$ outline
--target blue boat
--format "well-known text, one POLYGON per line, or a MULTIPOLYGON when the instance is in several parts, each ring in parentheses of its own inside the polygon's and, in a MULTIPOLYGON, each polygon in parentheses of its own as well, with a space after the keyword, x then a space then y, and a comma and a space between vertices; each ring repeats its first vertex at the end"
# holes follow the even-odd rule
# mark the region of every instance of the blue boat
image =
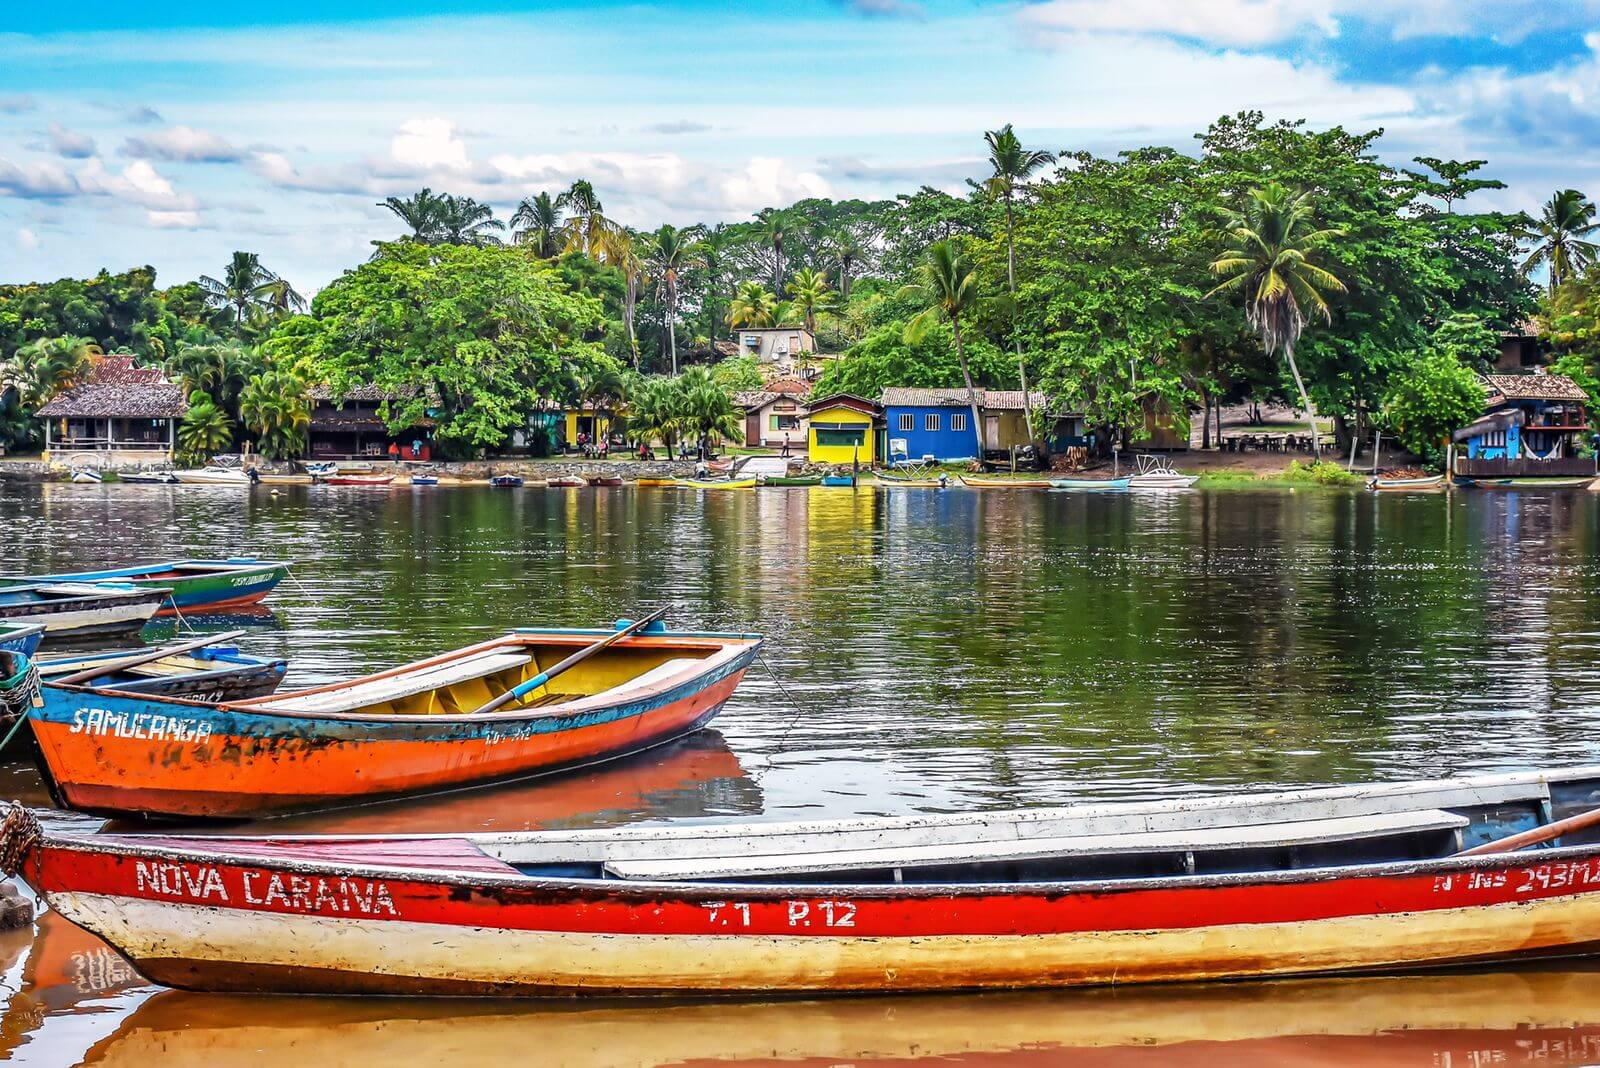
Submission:
POLYGON ((823 477, 821 485, 827 487, 852 487, 856 485, 856 480, 854 476, 848 475, 828 475, 823 477))
MULTIPOLYGON (((231 646, 211 646, 180 652, 144 664, 123 668, 116 666, 131 656, 127 650, 34 660, 43 681, 48 682, 105 665, 105 673, 78 683, 84 687, 115 690, 124 693, 203 701, 237 700, 274 693, 286 675, 288 661, 250 656, 231 646)), ((45 701, 66 691, 45 688, 45 701)))
POLYGON ((41 643, 45 629, 42 624, 19 624, 0 621, 0 651, 12 652, 31 657, 41 643))
POLYGON ((1082 479, 1064 478, 1051 480, 1051 489, 1061 491, 1102 491, 1127 490, 1131 487, 1132 476, 1113 479, 1082 479))
POLYGON ((495 488, 518 488, 524 486, 524 481, 520 476, 512 475, 498 475, 490 479, 490 485, 495 488))

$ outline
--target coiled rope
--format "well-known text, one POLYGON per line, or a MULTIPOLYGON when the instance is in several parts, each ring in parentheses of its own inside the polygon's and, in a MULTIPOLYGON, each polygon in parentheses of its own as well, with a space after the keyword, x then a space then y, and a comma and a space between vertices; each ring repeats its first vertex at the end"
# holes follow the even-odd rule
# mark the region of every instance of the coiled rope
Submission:
POLYGON ((42 831, 36 817, 21 804, 12 804, 0 822, 0 873, 9 878, 19 873, 26 858, 35 850, 42 838, 42 831))

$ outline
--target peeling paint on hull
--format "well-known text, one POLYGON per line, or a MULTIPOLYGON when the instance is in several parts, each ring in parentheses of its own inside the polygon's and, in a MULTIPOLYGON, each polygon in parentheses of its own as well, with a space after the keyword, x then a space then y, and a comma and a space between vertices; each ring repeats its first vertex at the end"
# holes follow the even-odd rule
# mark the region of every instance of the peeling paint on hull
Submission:
POLYGON ((258 848, 243 840, 105 838, 49 844, 24 873, 64 916, 107 939, 156 981, 192 989, 318 993, 553 995, 902 991, 1073 986, 1420 970, 1497 961, 1591 954, 1600 940, 1600 847, 1577 847, 1529 854, 1322 870, 1095 883, 964 886, 774 886, 647 884, 529 878, 458 839, 407 840, 411 863, 361 864, 361 854, 393 856, 398 843, 383 838, 334 843, 280 839, 258 848), (285 860, 300 848, 314 861, 285 860), (352 862, 332 862, 342 848, 352 862), (250 857, 252 847, 277 855, 250 857))

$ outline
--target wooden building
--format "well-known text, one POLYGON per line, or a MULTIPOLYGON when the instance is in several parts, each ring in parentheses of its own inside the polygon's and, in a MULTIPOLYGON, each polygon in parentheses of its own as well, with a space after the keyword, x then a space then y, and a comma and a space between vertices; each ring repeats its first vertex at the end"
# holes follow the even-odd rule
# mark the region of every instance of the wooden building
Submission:
POLYGON ((749 447, 781 448, 786 442, 795 450, 807 448, 809 423, 805 404, 811 391, 809 384, 793 379, 778 379, 767 383, 762 390, 735 393, 733 400, 745 412, 745 427, 744 444, 749 447))
POLYGON ((432 458, 434 421, 427 417, 397 433, 391 432, 383 413, 386 402, 409 400, 415 393, 402 395, 367 386, 357 386, 337 396, 329 387, 319 386, 312 391, 313 408, 308 438, 308 454, 315 459, 399 459, 411 461, 426 461, 432 458))
POLYGON ((182 385, 169 381, 161 369, 136 367, 132 355, 116 354, 101 357, 85 382, 56 396, 36 412, 45 425, 45 456, 88 451, 130 455, 130 459, 146 461, 170 460, 176 450, 176 428, 189 408, 182 385))
POLYGON ((807 452, 811 462, 841 465, 858 461, 864 465, 874 464, 879 455, 879 441, 883 408, 872 401, 848 394, 837 394, 811 402, 805 409, 808 419, 807 452))
POLYGON ((1457 477, 1489 480, 1500 479, 1592 477, 1596 472, 1595 458, 1579 455, 1579 446, 1590 433, 1585 411, 1588 395, 1570 377, 1535 372, 1531 374, 1482 376, 1485 389, 1484 416, 1453 434, 1454 454, 1452 471, 1457 477))

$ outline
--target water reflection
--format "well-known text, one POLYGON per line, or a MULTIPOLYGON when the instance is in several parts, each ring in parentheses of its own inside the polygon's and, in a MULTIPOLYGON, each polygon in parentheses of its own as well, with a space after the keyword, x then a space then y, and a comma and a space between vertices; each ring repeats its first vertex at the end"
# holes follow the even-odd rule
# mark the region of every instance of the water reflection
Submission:
POLYGON ((1485 1066, 1493 1064, 1579 1065, 1600 1058, 1600 977, 1591 971, 1564 970, 1187 988, 727 1004, 626 1005, 549 1005, 373 999, 277 999, 164 993, 148 999, 83 1058, 93 1065, 281 1065, 287 1055, 306 1065, 535 1062, 555 1068, 605 1066, 953 1065, 1034 1066, 1276 1065, 1485 1066))
MULTIPOLYGON (((678 625, 762 631, 771 642, 711 732, 634 760, 563 777, 244 828, 436 832, 606 825, 661 819, 762 818, 965 810, 1282 785, 1428 776, 1600 760, 1600 497, 1586 493, 1405 495, 1273 491, 1147 495, 815 490, 699 494, 668 490, 447 492, 13 484, 0 487, 0 573, 54 571, 165 557, 250 555, 296 559, 295 578, 249 619, 185 619, 197 629, 250 628, 244 649, 292 661, 288 687, 312 685, 409 661, 525 624, 590 625, 672 598, 678 625)), ((1583 971, 1050 996, 914 999, 659 1008, 545 1008, 156 997, 47 918, 37 944, 0 936, 12 996, 0 1033, 21 1061, 154 1059, 246 1064, 290 1055, 369 1063, 377 1056, 539 1060, 591 1064, 868 1063, 945 1057, 944 1063, 1331 1063, 1461 1065, 1596 1060, 1595 981, 1583 971)), ((0 795, 47 804, 36 775, 21 764, 0 764, 0 795)), ((88 831, 99 821, 55 812, 48 824, 88 831)))

